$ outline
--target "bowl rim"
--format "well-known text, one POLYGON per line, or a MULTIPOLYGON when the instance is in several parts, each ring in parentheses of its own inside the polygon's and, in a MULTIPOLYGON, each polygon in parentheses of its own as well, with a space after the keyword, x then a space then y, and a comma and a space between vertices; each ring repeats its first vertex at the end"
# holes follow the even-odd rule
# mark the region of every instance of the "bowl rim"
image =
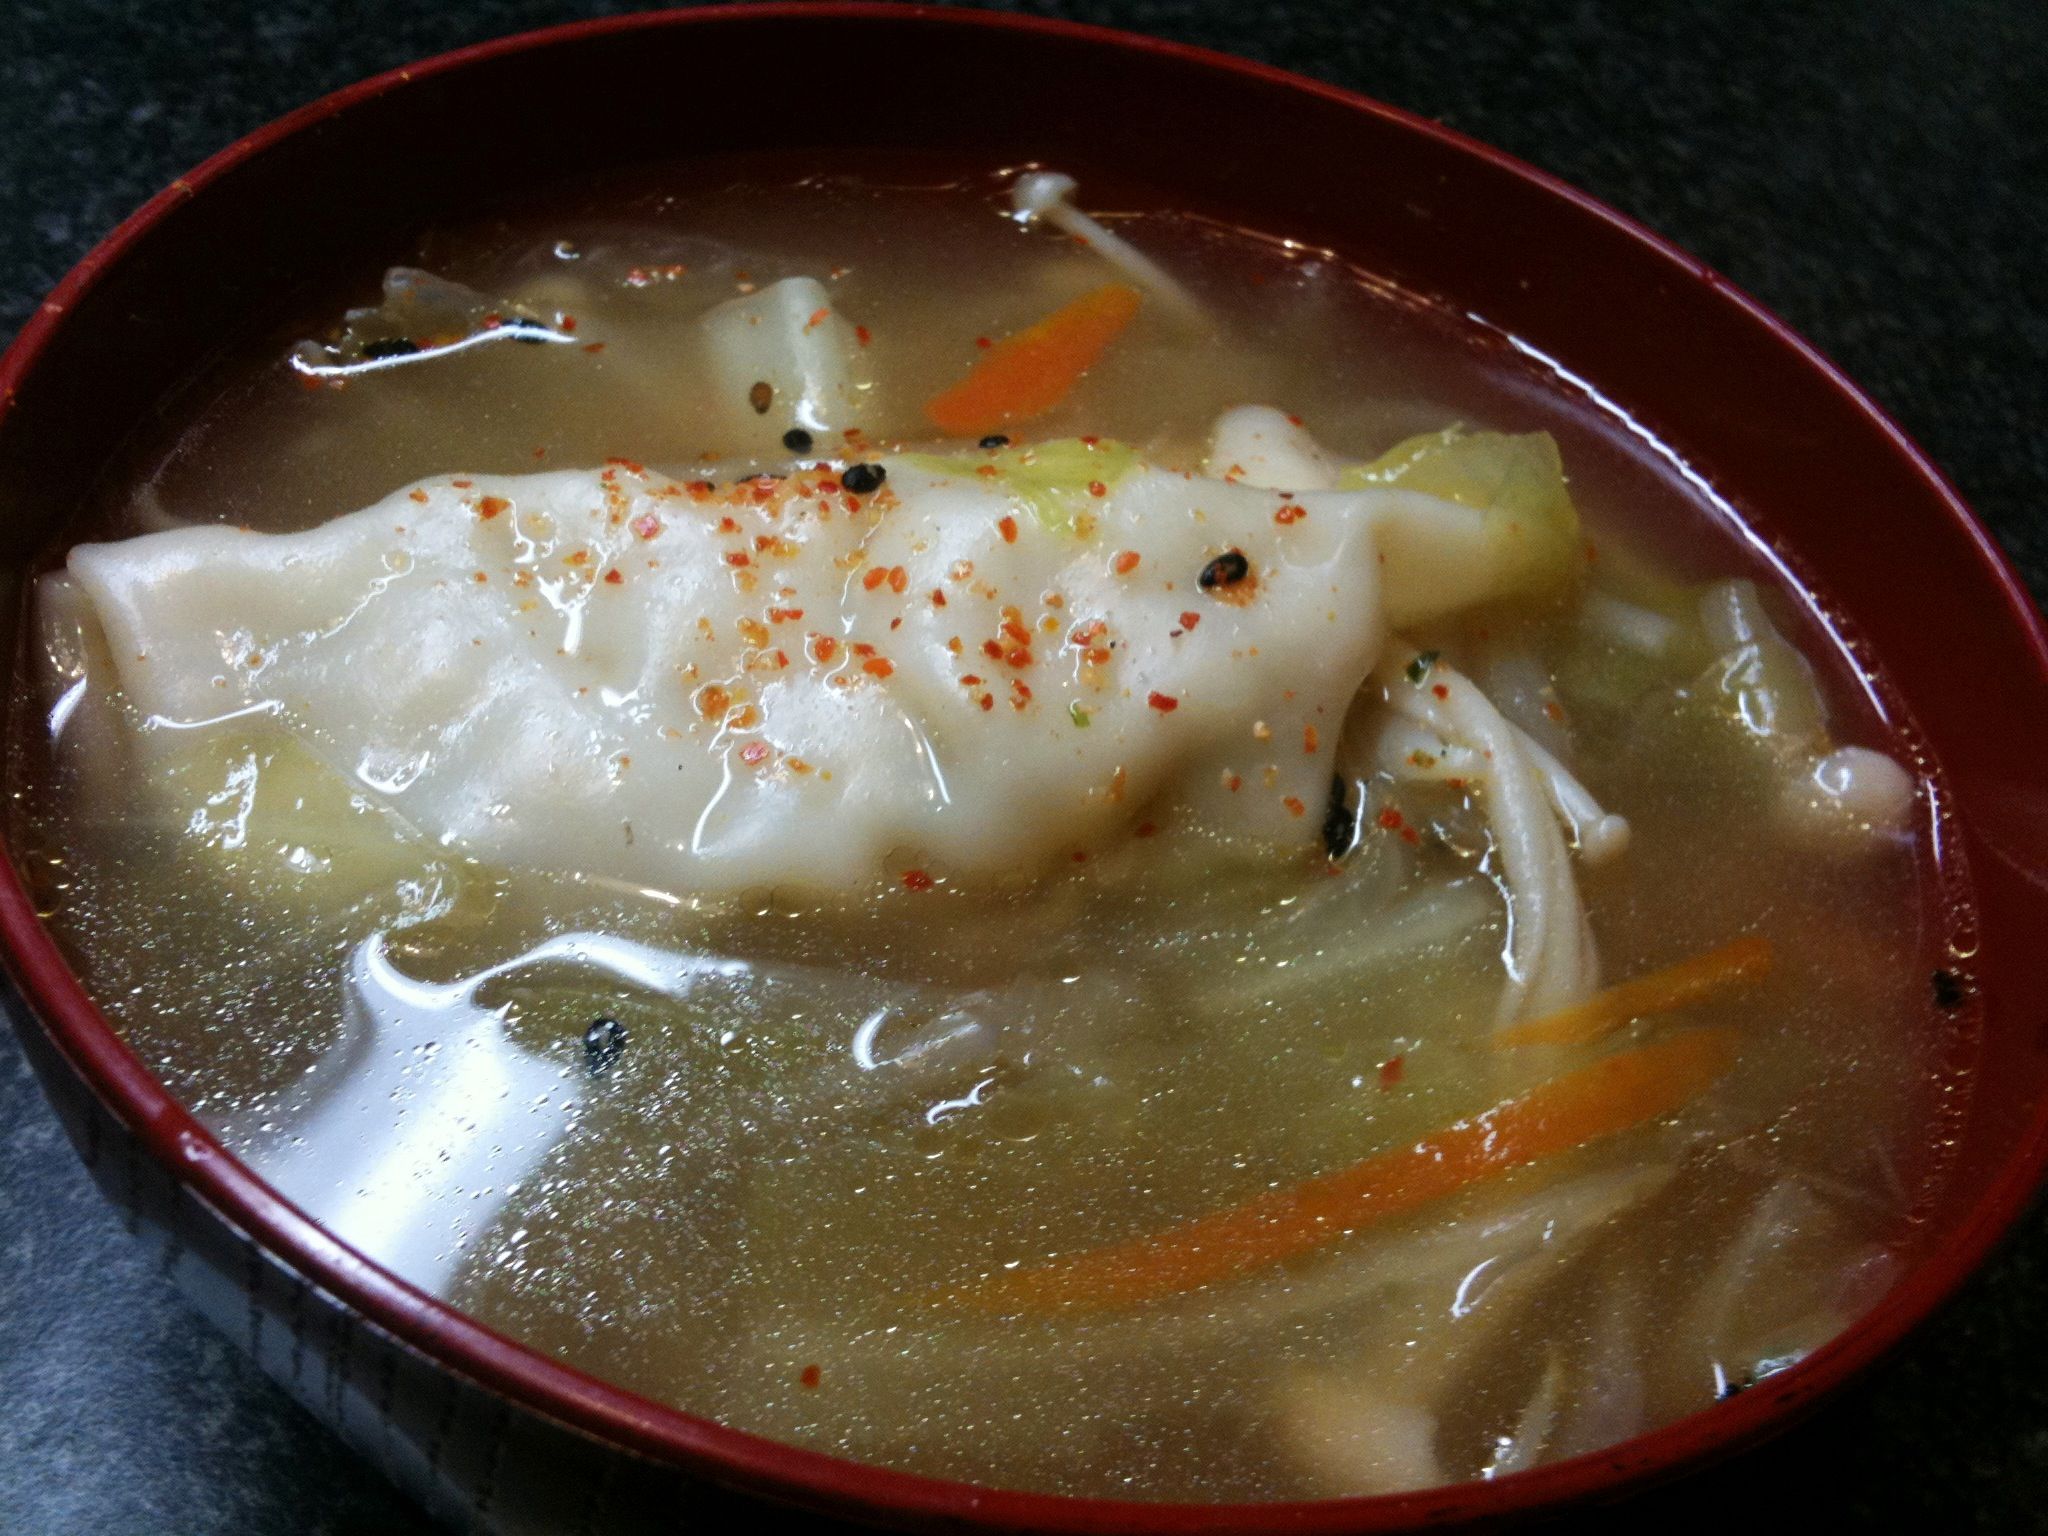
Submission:
MULTIPOLYGON (((1152 1503, 1000 1489, 878 1467, 772 1440, 638 1396, 520 1344, 427 1294, 330 1235, 256 1176, 179 1103, 122 1040, 66 963, 11 858, 0 858, 0 964, 66 1063, 171 1176, 299 1275, 440 1365, 503 1397, 596 1439, 722 1484, 843 1516, 929 1527, 1103 1533, 1370 1532, 1488 1520, 1595 1496, 1614 1497, 1734 1451, 1764 1436, 1877 1361, 1957 1290, 2026 1209, 2048 1170, 2048 1100, 2040 1104, 1965 1221, 1844 1333, 1759 1387, 1604 1450, 1497 1479, 1396 1494, 1319 1501, 1234 1504, 1152 1503)), ((2048 629, 2009 562, 1948 481, 1899 426, 1824 356, 1756 300, 1659 235, 1546 172, 1438 123, 1338 86, 1198 46, 1064 19, 877 0, 774 0, 585 19, 472 44, 347 85, 252 131, 160 190, 85 254, 33 312, 0 360, 0 421, 76 303, 171 210, 278 143, 386 93, 489 60, 623 31, 797 19, 923 24, 1032 34, 1177 62, 1310 95, 1477 159, 1607 225, 1684 280, 1714 287, 1877 431, 1966 538, 2044 685, 2048 685, 2048 629)))

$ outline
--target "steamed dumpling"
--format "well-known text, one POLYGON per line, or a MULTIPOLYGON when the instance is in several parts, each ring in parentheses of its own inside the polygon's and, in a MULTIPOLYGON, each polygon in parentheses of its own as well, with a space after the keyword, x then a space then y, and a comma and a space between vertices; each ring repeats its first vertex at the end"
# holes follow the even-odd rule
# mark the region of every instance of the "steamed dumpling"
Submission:
POLYGON ((855 495, 829 467, 712 488, 618 464, 601 471, 433 479, 313 531, 279 536, 203 527, 78 548, 70 558, 147 749, 176 752, 196 728, 263 718, 430 837, 486 862, 593 870, 662 887, 707 891, 777 884, 848 885, 910 864, 955 874, 1015 875, 1117 833, 1161 795, 1192 803, 1226 831, 1309 842, 1317 835, 1344 712, 1380 655, 1392 607, 1403 622, 1488 596, 1498 561, 1430 556, 1433 528, 1458 549, 1477 537, 1467 509, 1403 491, 1285 493, 1150 467, 1116 444, 1068 443, 1000 456, 985 464, 893 457, 880 490, 855 495), (1054 499, 1031 465, 1064 453, 1100 470, 1054 499))

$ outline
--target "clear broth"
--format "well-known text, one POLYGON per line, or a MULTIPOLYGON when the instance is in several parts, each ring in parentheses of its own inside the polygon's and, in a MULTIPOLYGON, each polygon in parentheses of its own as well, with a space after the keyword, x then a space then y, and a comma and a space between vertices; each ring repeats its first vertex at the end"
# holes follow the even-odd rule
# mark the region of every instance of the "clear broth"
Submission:
MULTIPOLYGON (((1584 682, 1603 666, 1573 614, 1492 612, 1449 631, 1452 655, 1533 657, 1553 686, 1581 778, 1635 829, 1619 866, 1579 874, 1608 978, 1632 976, 1750 932, 1768 933, 1781 960, 1765 984, 1687 1014, 1743 1031, 1738 1069, 1680 1114, 1373 1229, 1286 1269, 1126 1315, 1028 1320, 942 1315, 915 1297, 1157 1228, 1411 1140, 1523 1085, 1477 1063, 1499 978, 1502 916, 1458 805, 1410 802, 1423 845, 1376 837, 1333 878, 1322 857, 1231 863, 1195 828, 1167 826, 1025 887, 715 901, 426 857, 370 869, 339 903, 290 863, 350 852, 231 842, 99 797, 45 732, 16 731, 13 821, 50 924, 127 1040, 198 1114, 321 1220, 383 1198, 432 1241, 391 1237, 393 1262, 488 1324, 618 1384, 744 1428, 866 1461, 1004 1486, 1155 1500, 1291 1500, 1398 1486, 1428 1464, 1388 1426, 1414 1423, 1439 1476, 1457 1479, 1591 1450, 1691 1411, 1824 1341, 1883 1293, 1937 1185, 1957 1023, 1929 995, 1961 906, 1923 837, 1816 851, 1775 830, 1771 780, 1729 724, 1674 699, 1686 680, 1662 676, 1624 707, 1584 682), (464 1071, 483 1071, 458 1156, 437 1177, 365 1156, 441 1115, 464 1071), (653 954, 726 967, 694 990, 627 980, 653 954), (625 1025, 626 1052, 594 1075, 581 1037, 597 1014, 625 1025), (952 1016, 988 1024, 996 1045, 947 1053, 952 1016), (363 983, 373 936, 389 975, 363 983)), ((576 346, 500 346, 313 389, 282 363, 288 343, 375 299, 377 272, 209 372, 67 537, 111 538, 186 522, 306 529, 429 474, 583 466, 622 456, 681 475, 734 457, 705 430, 692 324, 743 285, 814 274, 872 335, 870 440, 916 439, 916 403, 955 379, 977 350, 1103 278, 1091 253, 997 216, 997 179, 798 180, 762 171, 666 172, 435 232, 397 258, 576 323, 576 346)), ((1833 626, 1650 447, 1501 336, 1288 242, 1158 210, 1116 220, 1227 321, 1199 342, 1142 322, 1032 435, 1107 434, 1188 460, 1219 410, 1252 400, 1296 410, 1326 445, 1359 459, 1450 421, 1557 437, 1605 588, 1754 576, 1818 673, 1834 738, 1913 756, 1872 707, 1882 687, 1833 647, 1833 626)), ((273 770, 258 735, 222 747, 273 770)))

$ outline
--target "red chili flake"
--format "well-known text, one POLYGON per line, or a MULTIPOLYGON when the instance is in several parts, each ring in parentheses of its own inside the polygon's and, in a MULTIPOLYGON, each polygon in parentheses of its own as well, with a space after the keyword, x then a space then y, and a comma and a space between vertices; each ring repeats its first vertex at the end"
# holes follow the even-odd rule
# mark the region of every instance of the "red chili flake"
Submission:
POLYGON ((900 594, 906 590, 908 577, 905 568, 899 565, 891 568, 886 575, 890 587, 893 592, 900 594))
POLYGON ((1554 722, 1562 723, 1565 718, 1564 711, 1555 700, 1546 701, 1543 707, 1543 713, 1554 722))
POLYGON ((988 693, 983 693, 978 700, 979 706, 985 712, 993 709, 993 696, 988 693))
POLYGON ((1099 436, 1090 435, 1081 437, 1080 440, 1084 447, 1093 449, 1099 444, 1100 440, 1099 436))
POLYGON ((757 740, 748 743, 742 748, 739 754, 743 762, 751 766, 757 766, 769 756, 770 749, 767 743, 757 740))
POLYGON ((878 678, 888 678, 893 672, 893 664, 885 658, 876 657, 863 661, 863 671, 878 678))
POLYGON ((739 524, 729 516, 721 517, 718 527, 721 532, 729 534, 739 532, 739 524))
POLYGON ((1274 522, 1283 525, 1289 525, 1306 517, 1306 509, 1290 504, 1281 507, 1274 513, 1274 522))
POLYGON ((925 891, 933 888, 935 881, 927 872, 921 869, 912 869, 904 873, 901 880, 905 888, 912 891, 925 891))
POLYGON ((828 663, 838 654, 839 642, 833 637, 825 635, 816 635, 811 638, 810 648, 813 659, 820 664, 828 663))
POLYGON ((488 576, 484 571, 478 570, 473 575, 473 581, 480 584, 488 583, 488 576))
POLYGON ((1090 495, 1096 498, 1104 498, 1107 493, 1107 486, 1101 481, 1090 481, 1087 488, 1090 495))
POLYGON ((1303 426, 1303 420, 1299 415, 1289 414, 1286 419, 1294 426, 1299 427, 1303 426))
POLYGON ((830 309, 821 307, 813 312, 808 318, 804 327, 806 331, 813 329, 822 324, 829 318, 831 313, 830 309))
POLYGON ((1405 1065, 1405 1053, 1396 1055, 1383 1062, 1378 1071, 1378 1085, 1383 1090, 1391 1089, 1400 1083, 1404 1075, 1405 1065))
POLYGON ((869 644, 856 642, 851 645, 852 652, 859 656, 868 657, 876 654, 875 647, 869 644))
POLYGON ((592 354, 601 353, 605 348, 605 343, 598 342, 585 345, 582 349, 587 353, 592 354))
POLYGON ((659 533, 663 525, 660 519, 652 513, 643 513, 632 520, 629 526, 634 534, 644 540, 652 539, 659 533))
POLYGON ((1241 788, 1242 780, 1239 775, 1233 773, 1227 775, 1224 782, 1227 789, 1232 792, 1236 792, 1241 788))
POLYGON ((1175 697, 1155 691, 1149 693, 1147 702, 1151 708, 1162 713, 1170 713, 1179 707, 1179 700, 1175 697))
POLYGON ((1031 632, 1017 620, 1007 618, 1000 624, 1000 632, 1020 645, 1029 645, 1032 639, 1031 632))
POLYGON ((566 333, 572 334, 576 331, 578 322, 574 316, 564 314, 560 321, 560 329, 566 333))
POLYGON ((1126 550, 1115 556, 1112 567, 1117 575, 1127 575, 1138 567, 1142 559, 1138 552, 1126 550))
POLYGON ((857 325, 855 329, 857 340, 860 346, 866 347, 871 339, 871 333, 865 325, 857 325))
POLYGON ((804 615, 804 610, 799 608, 771 608, 768 612, 770 623, 792 622, 801 620, 804 615))
POLYGON ((1448 699, 1449 690, 1447 686, 1442 684, 1433 685, 1432 692, 1439 700, 1448 699))
POLYGON ((751 556, 743 551, 729 552, 725 557, 725 562, 729 565, 737 568, 752 565, 751 556))
POLYGON ((1153 822, 1148 821, 1139 823, 1135 830, 1135 836, 1142 838, 1148 838, 1154 836, 1159 828, 1153 822))
POLYGON ((1007 543, 1015 543, 1018 536, 1018 527, 1014 516, 1006 515, 999 520, 998 525, 1003 540, 1007 543))
POLYGON ((463 489, 467 489, 473 487, 474 481, 467 479, 458 479, 451 481, 451 485, 456 488, 463 489))
POLYGON ((427 492, 422 489, 415 488, 409 493, 410 499, 415 502, 424 503, 429 500, 427 492))
POLYGON ((1380 811, 1377 818, 1379 825, 1386 830, 1398 830, 1405 824, 1401 811, 1389 805, 1380 811))
POLYGON ((722 719, 728 711, 731 701, 729 693, 722 686, 711 684, 698 691, 695 702, 700 715, 709 720, 722 719))
POLYGON ((863 579, 862 586, 869 591, 874 591, 885 581, 889 579, 889 571, 885 568, 877 566, 869 569, 863 579))
POLYGON ((1031 665, 1034 658, 1028 646, 1012 646, 1003 656, 1004 661, 1012 667, 1020 669, 1031 665))
POLYGON ((997 641, 993 639, 983 642, 981 650, 992 659, 1001 660, 1003 656, 1003 646, 997 641))
POLYGON ((959 680, 963 686, 972 687, 978 687, 982 684, 983 680, 980 676, 973 674, 963 674, 959 680))
POLYGON ((1180 622, 1184 630, 1194 630, 1200 622, 1201 615, 1193 611, 1185 611, 1179 615, 1180 622))
POLYGON ((942 589, 934 588, 931 594, 931 599, 934 606, 939 607, 947 606, 947 599, 942 589))
POLYGON ((993 343, 989 337, 985 336, 979 336, 975 338, 975 344, 977 348, 988 349, 992 347, 993 343))
POLYGON ((606 572, 603 579, 607 584, 618 585, 623 583, 624 577, 618 569, 614 568, 606 572))
POLYGON ((1033 695, 1031 689, 1020 679, 1012 679, 1011 684, 1013 695, 1013 707, 1020 710, 1030 701, 1033 695))
POLYGON ((1305 814, 1305 805, 1298 797, 1288 796, 1283 798, 1283 804, 1288 810, 1291 816, 1299 818, 1305 814))
POLYGON ((1314 755, 1319 749, 1319 735, 1313 724, 1309 724, 1304 727, 1304 751, 1306 755, 1314 755))

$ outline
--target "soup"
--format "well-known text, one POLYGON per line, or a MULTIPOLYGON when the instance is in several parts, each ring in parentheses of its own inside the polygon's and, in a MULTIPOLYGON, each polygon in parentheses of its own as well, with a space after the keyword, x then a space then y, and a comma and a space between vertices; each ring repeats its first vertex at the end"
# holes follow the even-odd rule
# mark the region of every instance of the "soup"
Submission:
POLYGON ((1933 859, 1938 789, 1880 679, 1852 663, 1834 622, 1653 439, 1514 340, 1287 239, 1157 209, 1099 218, 1053 173, 797 175, 767 162, 649 174, 427 233, 207 372, 89 505, 34 587, 18 684, 11 814, 50 925, 127 1040, 244 1159, 338 1235, 488 1324, 615 1383, 745 1429, 869 1462, 1008 1487, 1150 1500, 1291 1500, 1426 1487, 1591 1452, 1743 1389, 1823 1343, 1885 1292, 1939 1187, 1967 1009, 1962 876, 1933 859))

